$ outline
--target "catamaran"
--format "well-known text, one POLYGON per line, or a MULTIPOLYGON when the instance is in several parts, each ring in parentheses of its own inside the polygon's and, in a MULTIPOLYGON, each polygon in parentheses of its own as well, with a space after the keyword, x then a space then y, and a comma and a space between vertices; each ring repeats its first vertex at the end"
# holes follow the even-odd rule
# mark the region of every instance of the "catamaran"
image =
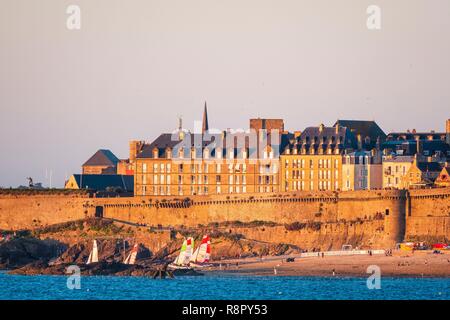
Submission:
POLYGON ((183 243, 179 254, 173 263, 169 264, 168 268, 175 269, 193 269, 189 266, 191 255, 192 257, 192 252, 194 245, 194 240, 192 237, 188 237, 190 238, 185 239, 183 243))
POLYGON ((211 252, 211 245, 210 238, 208 235, 204 235, 202 239, 201 244, 199 245, 190 259, 190 266, 197 267, 204 267, 209 266, 208 261, 209 263, 211 252))
POLYGON ((90 253, 88 260, 86 264, 89 264, 98 262, 98 249, 97 242, 95 239, 93 242, 93 248, 91 252, 90 253))
POLYGON ((124 264, 135 264, 136 259, 138 251, 138 244, 136 243, 133 247, 129 255, 128 255, 124 261, 124 264))

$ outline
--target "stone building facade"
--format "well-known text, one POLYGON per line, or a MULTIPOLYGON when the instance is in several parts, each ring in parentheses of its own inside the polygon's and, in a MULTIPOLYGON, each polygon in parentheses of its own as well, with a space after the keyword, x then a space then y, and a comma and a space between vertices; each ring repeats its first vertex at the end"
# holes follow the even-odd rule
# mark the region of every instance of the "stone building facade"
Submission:
POLYGON ((202 131, 192 133, 179 127, 175 132, 162 134, 151 143, 140 146, 136 155, 135 176, 135 196, 188 195, 204 195, 267 192, 279 192, 279 150, 281 145, 286 144, 290 135, 281 131, 285 125, 277 119, 254 119, 250 121, 250 129, 246 132, 233 132, 228 130, 221 132, 210 132, 208 122, 207 111, 205 106, 202 127, 202 131))

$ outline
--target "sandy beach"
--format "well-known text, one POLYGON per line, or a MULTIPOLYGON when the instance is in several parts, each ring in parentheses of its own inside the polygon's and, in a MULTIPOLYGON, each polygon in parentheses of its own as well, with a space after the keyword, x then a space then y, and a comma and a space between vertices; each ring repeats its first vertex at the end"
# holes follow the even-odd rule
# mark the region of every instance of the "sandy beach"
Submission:
POLYGON ((224 260, 220 262, 220 265, 210 269, 213 272, 246 274, 259 275, 275 275, 275 268, 277 276, 333 276, 333 271, 336 276, 368 276, 367 268, 372 265, 380 267, 382 276, 415 277, 450 277, 450 252, 444 252, 441 254, 435 254, 430 251, 412 252, 394 252, 393 256, 378 255, 338 256, 312 257, 287 256, 255 258, 224 260), (286 262, 286 258, 295 258, 295 262, 286 262))

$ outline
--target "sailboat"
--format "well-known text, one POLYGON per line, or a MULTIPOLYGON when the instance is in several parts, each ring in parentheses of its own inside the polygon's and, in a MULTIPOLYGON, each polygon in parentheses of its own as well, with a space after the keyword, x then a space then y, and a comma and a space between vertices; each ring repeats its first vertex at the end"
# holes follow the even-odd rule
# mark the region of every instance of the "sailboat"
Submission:
POLYGON ((97 242, 95 239, 93 242, 93 248, 91 252, 90 253, 88 260, 86 264, 89 264, 98 262, 98 249, 97 242))
POLYGON ((138 244, 136 243, 133 247, 130 253, 126 258, 124 261, 124 264, 135 264, 136 258, 138 251, 138 244))
POLYGON ((184 240, 179 254, 173 263, 169 264, 168 268, 175 269, 193 269, 189 266, 191 255, 192 257, 192 252, 194 245, 194 238, 190 237, 184 240))
POLYGON ((201 244, 199 245, 190 259, 190 266, 199 267, 203 267, 208 266, 208 263, 210 259, 211 251, 211 245, 210 238, 208 235, 204 235, 202 239, 201 244))

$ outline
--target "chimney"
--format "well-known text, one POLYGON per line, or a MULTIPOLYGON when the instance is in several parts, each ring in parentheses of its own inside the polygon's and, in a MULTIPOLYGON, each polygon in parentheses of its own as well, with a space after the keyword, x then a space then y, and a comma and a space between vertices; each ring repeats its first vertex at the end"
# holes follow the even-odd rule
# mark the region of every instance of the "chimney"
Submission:
POLYGON ((335 130, 336 134, 339 134, 340 128, 340 126, 337 122, 335 128, 336 132, 335 130))
POLYGON ((357 144, 359 152, 361 149, 362 151, 362 139, 360 134, 358 134, 357 137, 357 144))
POLYGON ((447 144, 450 144, 450 120, 449 118, 446 122, 446 140, 447 144))
POLYGON ((417 137, 416 140, 416 153, 417 155, 421 155, 422 153, 422 145, 420 141, 420 137, 417 137))
POLYGON ((324 129, 324 124, 320 124, 319 128, 319 132, 322 132, 324 129))
POLYGON ((130 163, 136 162, 135 161, 138 154, 141 150, 143 145, 144 145, 144 141, 141 141, 133 140, 129 142, 129 157, 130 163))

